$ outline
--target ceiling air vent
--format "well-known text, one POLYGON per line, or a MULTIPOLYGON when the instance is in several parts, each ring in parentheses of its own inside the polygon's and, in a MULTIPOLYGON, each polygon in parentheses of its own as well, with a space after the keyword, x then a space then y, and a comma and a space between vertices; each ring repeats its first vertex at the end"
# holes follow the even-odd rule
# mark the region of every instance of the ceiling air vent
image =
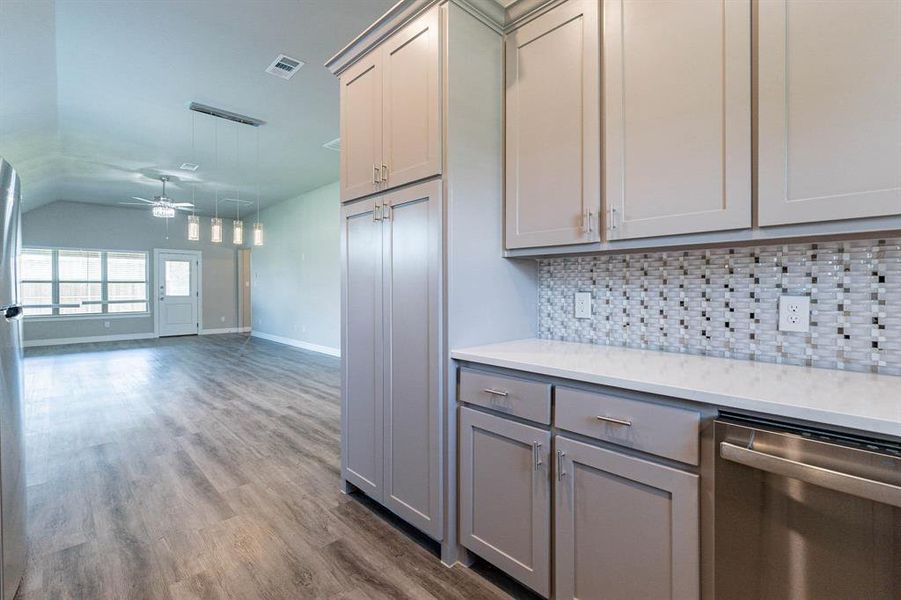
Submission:
POLYGON ((288 56, 281 54, 276 59, 266 70, 266 72, 286 80, 291 78, 304 64, 302 61, 288 57, 288 56))
POLYGON ((323 148, 336 152, 340 152, 340 137, 330 141, 322 145, 323 148))
POLYGON ((195 172, 198 170, 199 166, 198 164, 187 162, 183 162, 179 168, 182 170, 188 171, 195 172))

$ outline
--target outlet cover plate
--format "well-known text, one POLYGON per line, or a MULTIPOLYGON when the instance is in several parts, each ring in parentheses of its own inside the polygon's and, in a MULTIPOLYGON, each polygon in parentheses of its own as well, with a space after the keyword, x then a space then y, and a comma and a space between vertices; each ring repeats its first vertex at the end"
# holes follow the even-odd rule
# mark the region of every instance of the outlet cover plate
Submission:
POLYGON ((779 300, 779 330, 785 332, 809 332, 810 328, 810 296, 794 296, 782 295, 779 300))
POLYGON ((580 319, 590 319, 592 315, 591 304, 591 292, 575 292, 575 318, 580 319))

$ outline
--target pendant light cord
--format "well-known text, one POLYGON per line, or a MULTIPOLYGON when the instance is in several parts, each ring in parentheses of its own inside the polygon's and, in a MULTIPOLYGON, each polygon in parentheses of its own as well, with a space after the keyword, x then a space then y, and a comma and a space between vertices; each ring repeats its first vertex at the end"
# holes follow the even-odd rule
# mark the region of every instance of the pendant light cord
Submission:
POLYGON ((256 197, 256 210, 257 208, 256 224, 258 227, 260 220, 260 188, 261 184, 260 179, 260 135, 259 128, 257 128, 256 133, 256 197))

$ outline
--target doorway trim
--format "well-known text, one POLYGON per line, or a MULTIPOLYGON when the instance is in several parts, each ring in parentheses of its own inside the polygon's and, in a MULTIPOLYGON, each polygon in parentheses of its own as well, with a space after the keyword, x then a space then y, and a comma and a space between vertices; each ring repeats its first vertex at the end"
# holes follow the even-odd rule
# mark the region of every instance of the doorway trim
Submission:
POLYGON ((159 256, 161 253, 174 254, 179 254, 196 259, 197 273, 197 334, 199 335, 203 329, 203 321, 202 310, 203 306, 202 265, 202 252, 198 250, 189 250, 158 248, 153 248, 153 289, 154 295, 152 299, 154 320, 154 336, 159 338, 159 318, 160 314, 159 307, 159 284, 160 280, 159 265, 159 256))

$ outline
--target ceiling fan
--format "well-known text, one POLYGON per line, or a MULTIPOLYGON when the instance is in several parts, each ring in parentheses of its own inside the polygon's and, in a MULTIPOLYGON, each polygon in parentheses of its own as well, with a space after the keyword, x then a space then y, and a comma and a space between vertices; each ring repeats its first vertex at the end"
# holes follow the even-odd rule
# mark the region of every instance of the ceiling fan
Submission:
POLYGON ((162 183, 162 195, 156 196, 151 200, 135 196, 131 197, 141 202, 120 202, 121 205, 148 206, 152 206, 152 213, 154 217, 170 219, 174 217, 176 210, 189 211, 195 206, 191 203, 187 202, 175 202, 166 195, 166 184, 171 179, 167 176, 161 176, 160 180, 162 183))

